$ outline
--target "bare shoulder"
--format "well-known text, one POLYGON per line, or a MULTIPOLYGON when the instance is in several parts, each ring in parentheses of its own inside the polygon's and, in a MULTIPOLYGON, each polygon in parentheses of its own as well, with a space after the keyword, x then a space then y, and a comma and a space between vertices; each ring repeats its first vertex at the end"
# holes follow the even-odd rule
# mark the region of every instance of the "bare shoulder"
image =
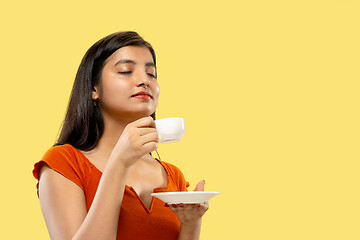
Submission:
POLYGON ((49 167, 45 162, 40 168, 39 191, 39 196, 41 207, 44 217, 51 239, 70 239, 77 230, 83 221, 87 213, 85 199, 83 191, 79 186, 59 173, 49 167))
POLYGON ((39 168, 39 195, 41 195, 40 190, 42 188, 47 188, 48 185, 52 188, 48 190, 61 191, 72 191, 75 193, 81 193, 82 196, 83 194, 83 190, 76 184, 72 181, 65 177, 60 173, 50 168, 48 164, 44 162, 42 162, 39 168))

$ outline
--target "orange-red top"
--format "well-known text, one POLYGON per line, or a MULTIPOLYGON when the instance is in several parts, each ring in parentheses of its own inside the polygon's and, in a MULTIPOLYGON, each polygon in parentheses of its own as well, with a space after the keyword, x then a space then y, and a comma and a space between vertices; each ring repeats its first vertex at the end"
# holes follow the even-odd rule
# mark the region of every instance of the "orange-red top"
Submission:
MULTIPOLYGON (((153 197, 149 210, 132 187, 126 185, 120 212, 117 236, 117 239, 148 240, 169 239, 176 239, 180 228, 180 223, 177 217, 171 210, 164 206, 165 202, 153 197)), ((90 208, 100 180, 102 172, 98 169, 78 150, 68 144, 56 146, 48 150, 41 160, 34 165, 33 174, 36 179, 39 180, 39 168, 41 162, 46 162, 50 167, 78 185, 84 191, 87 210, 90 208)), ((179 169, 171 164, 164 162, 158 160, 165 170, 167 174, 167 184, 165 187, 155 188, 153 192, 187 191, 188 183, 179 169)))

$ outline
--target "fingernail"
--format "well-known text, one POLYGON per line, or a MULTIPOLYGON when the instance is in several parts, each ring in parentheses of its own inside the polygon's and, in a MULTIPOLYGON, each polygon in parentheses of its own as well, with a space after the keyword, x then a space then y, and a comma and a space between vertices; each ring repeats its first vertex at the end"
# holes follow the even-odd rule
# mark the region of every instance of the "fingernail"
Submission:
POLYGON ((182 208, 184 208, 184 205, 182 204, 179 206, 182 208))
POLYGON ((166 207, 170 207, 169 206, 166 202, 164 206, 166 207))
POLYGON ((201 205, 199 204, 195 205, 199 208, 201 205))
POLYGON ((174 208, 177 208, 177 205, 176 204, 172 204, 173 209, 174 208))

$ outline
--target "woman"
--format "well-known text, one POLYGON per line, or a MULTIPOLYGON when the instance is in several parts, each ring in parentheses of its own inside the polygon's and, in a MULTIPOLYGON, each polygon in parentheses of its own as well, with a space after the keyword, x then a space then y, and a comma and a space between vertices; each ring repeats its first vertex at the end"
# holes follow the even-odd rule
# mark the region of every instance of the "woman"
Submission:
MULTIPOLYGON (((81 63, 77 73, 64 123, 57 144, 49 150, 35 166, 33 172, 35 178, 39 180, 38 193, 43 214, 51 239, 185 239, 199 239, 202 215, 208 210, 208 203, 198 204, 183 204, 167 206, 161 200, 151 197, 151 192, 186 191, 188 185, 179 169, 172 165, 153 158, 150 153, 158 148, 158 137, 154 122, 159 93, 159 86, 157 81, 156 60, 153 48, 135 32, 118 32, 101 39, 88 50, 81 63)), ((204 190, 204 181, 199 181, 195 190, 204 190)))

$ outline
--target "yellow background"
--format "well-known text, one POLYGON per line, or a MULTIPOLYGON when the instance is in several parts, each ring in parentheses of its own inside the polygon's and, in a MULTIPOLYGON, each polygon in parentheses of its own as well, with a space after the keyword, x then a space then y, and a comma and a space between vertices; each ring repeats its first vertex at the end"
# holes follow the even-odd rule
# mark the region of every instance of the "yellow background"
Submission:
POLYGON ((360 2, 355 0, 307 0, 287 1, 273 0, 229 1, 104 1, 9 1, 0 3, 1 42, 0 46, 1 98, 1 169, 0 239, 49 239, 35 190, 36 182, 31 173, 33 165, 54 142, 64 115, 75 74, 81 59, 87 49, 100 38, 118 30, 135 30, 153 45, 157 53, 159 78, 161 89, 158 117, 184 117, 186 122, 186 134, 180 142, 160 145, 159 150, 162 159, 180 167, 193 188, 198 180, 206 179, 206 190, 222 192, 210 201, 211 208, 204 218, 201 240, 230 239, 260 240, 327 239, 360 239, 359 149, 360 137, 359 91, 360 41, 360 2))

